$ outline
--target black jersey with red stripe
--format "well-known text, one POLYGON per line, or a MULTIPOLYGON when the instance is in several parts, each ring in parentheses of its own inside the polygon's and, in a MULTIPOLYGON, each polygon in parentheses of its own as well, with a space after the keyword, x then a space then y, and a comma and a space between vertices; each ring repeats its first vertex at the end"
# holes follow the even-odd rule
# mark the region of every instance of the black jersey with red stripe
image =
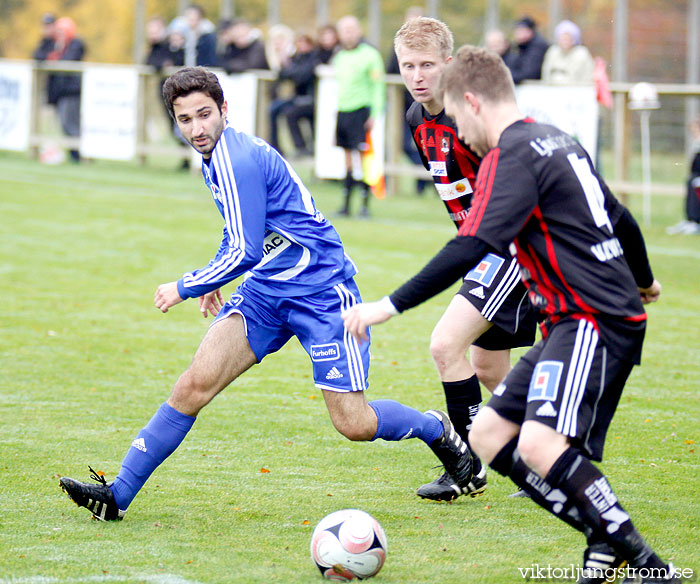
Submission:
POLYGON ((445 205, 450 217, 459 228, 466 218, 470 206, 480 159, 459 139, 455 123, 442 111, 436 116, 430 116, 419 102, 414 102, 406 113, 406 118, 424 166, 430 172, 439 194, 445 205))
POLYGON ((555 127, 525 119, 512 124, 502 133, 498 145, 485 156, 480 167, 471 212, 458 233, 477 237, 497 249, 510 248, 516 254, 532 302, 553 323, 566 316, 580 316, 595 321, 615 320, 626 323, 634 330, 642 330, 646 317, 635 280, 625 258, 623 249, 612 228, 624 209, 595 171, 588 155, 576 140, 555 127))

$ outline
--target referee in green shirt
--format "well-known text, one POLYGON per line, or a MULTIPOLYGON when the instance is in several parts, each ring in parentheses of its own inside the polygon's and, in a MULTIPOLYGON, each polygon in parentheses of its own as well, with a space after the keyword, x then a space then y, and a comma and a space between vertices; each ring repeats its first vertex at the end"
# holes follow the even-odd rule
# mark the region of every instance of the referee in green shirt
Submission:
MULTIPOLYGON (((371 131, 375 121, 384 109, 385 101, 384 65, 379 50, 364 42, 362 28, 357 18, 353 16, 345 16, 338 21, 337 28, 340 43, 342 48, 333 59, 333 63, 338 84, 338 113, 336 133, 337 145, 345 149, 346 175, 344 182, 344 203, 339 215, 349 215, 352 189, 356 182, 353 178, 353 151, 363 151, 367 148, 366 133, 371 131)), ((358 182, 362 187, 363 205, 360 216, 366 217, 369 213, 368 207, 370 187, 364 182, 358 182)))

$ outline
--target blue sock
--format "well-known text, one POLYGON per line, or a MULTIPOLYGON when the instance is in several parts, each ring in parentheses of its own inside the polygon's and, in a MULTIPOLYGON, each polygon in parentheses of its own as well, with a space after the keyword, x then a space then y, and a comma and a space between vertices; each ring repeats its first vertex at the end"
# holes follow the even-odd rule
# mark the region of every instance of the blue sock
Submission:
POLYGON ((179 412, 164 402, 159 409, 144 428, 140 432, 132 444, 124 459, 119 473, 111 487, 116 502, 120 509, 126 510, 131 502, 155 469, 177 448, 191 428, 196 418, 179 412))
POLYGON ((378 422, 376 434, 372 440, 381 439, 389 441, 396 441, 409 438, 419 438, 429 445, 442 436, 444 429, 442 423, 434 416, 422 413, 412 408, 392 400, 376 400, 368 403, 377 415, 378 422))

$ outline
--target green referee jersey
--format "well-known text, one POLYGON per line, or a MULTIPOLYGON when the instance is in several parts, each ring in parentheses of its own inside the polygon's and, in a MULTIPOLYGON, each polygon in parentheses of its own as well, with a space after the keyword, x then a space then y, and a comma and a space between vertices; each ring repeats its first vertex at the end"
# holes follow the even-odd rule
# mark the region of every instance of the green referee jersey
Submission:
POLYGON ((344 49, 339 51, 333 59, 333 63, 338 84, 338 111, 345 112, 357 110, 364 107, 370 107, 370 116, 374 118, 383 113, 386 97, 385 93, 384 66, 379 50, 362 41, 356 48, 350 50, 344 49))

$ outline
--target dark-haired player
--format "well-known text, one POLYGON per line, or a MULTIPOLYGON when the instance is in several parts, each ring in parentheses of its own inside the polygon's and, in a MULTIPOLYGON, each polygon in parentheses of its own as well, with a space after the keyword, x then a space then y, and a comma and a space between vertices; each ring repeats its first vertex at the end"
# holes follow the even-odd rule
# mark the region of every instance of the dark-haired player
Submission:
POLYGON ((227 106, 216 75, 202 68, 184 68, 166 80, 162 91, 167 108, 188 142, 202 155, 202 176, 224 221, 223 238, 215 257, 205 267, 185 274, 181 279, 157 287, 154 305, 164 313, 187 298, 198 298, 202 314, 216 316, 187 370, 179 377, 169 397, 133 441, 114 482, 110 485, 93 473, 100 484, 87 484, 64 477, 59 483, 77 504, 88 508, 98 520, 119 520, 153 471, 178 447, 193 425, 199 411, 241 374, 296 336, 310 357, 316 387, 321 389, 334 427, 351 441, 383 440, 396 441, 415 436, 428 444, 445 466, 457 475, 459 487, 468 490, 472 476, 471 455, 466 444, 453 429, 448 417, 440 411, 420 412, 392 400, 365 401, 370 352, 366 343, 360 346, 344 329, 341 313, 361 299, 353 278, 357 269, 345 253, 337 232, 316 208, 312 196, 287 161, 264 141, 237 131, 226 123, 227 106), (240 284, 228 302, 224 303, 219 288, 247 272, 249 276, 240 284))
MULTIPOLYGON (((442 73, 441 89, 447 114, 456 121, 461 139, 482 157, 470 214, 457 235, 422 271, 390 297, 410 298, 409 306, 420 303, 453 282, 488 251, 510 245, 519 262, 532 302, 544 314, 543 339, 515 365, 473 422, 469 438, 476 453, 493 468, 530 493, 534 501, 587 536, 583 582, 604 582, 602 568, 616 568, 626 563, 635 570, 633 582, 679 582, 671 565, 664 564, 640 535, 605 477, 591 461, 601 461, 606 433, 631 368, 640 361, 646 318, 642 303, 658 300, 661 289, 649 266, 644 241, 637 224, 596 173, 588 155, 578 142, 558 129, 524 117, 517 106, 511 76, 497 53, 465 45, 442 73)), ((345 314, 347 329, 358 339, 364 338, 367 326, 390 318, 375 307, 358 305, 345 314)))
MULTIPOLYGON (((516 347, 532 345, 535 338, 536 320, 520 278, 517 262, 504 250, 485 254, 479 265, 465 274, 461 288, 452 300, 432 332, 430 349, 443 385, 449 417, 462 438, 466 439, 471 418, 477 413, 481 400, 480 380, 491 392, 510 370, 510 350, 516 347)), ((425 168, 429 170, 449 216, 458 228, 465 222, 472 199, 472 194, 480 157, 458 138, 456 125, 445 113, 441 97, 437 91, 440 74, 444 66, 452 59, 453 36, 446 24, 433 18, 417 17, 407 21, 395 35, 394 45, 401 75, 405 84, 415 101, 408 110, 406 117, 425 168)), ((438 479, 419 488, 416 493, 422 497, 435 500, 451 500, 461 493, 448 473, 444 473, 438 479)), ((482 492, 486 486, 485 470, 476 458, 474 482, 482 492)), ((403 310, 402 298, 395 298, 396 308, 403 310)))

